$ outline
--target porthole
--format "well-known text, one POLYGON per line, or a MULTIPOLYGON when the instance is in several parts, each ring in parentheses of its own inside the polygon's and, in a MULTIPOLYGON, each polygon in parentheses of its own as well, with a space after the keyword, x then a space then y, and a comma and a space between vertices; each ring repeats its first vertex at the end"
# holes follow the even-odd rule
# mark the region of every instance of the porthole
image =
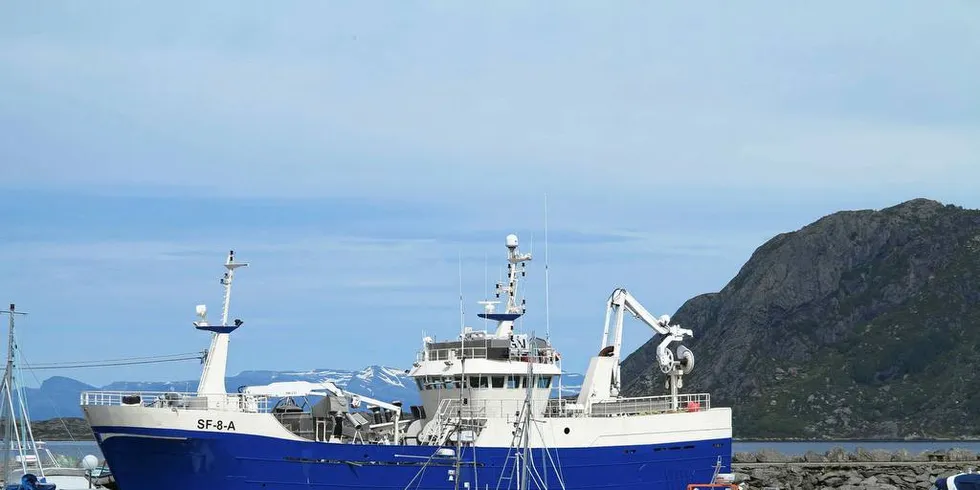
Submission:
POLYGON ((566 427, 565 429, 564 427, 564 434, 566 434, 566 435, 570 433, 570 428, 566 427))

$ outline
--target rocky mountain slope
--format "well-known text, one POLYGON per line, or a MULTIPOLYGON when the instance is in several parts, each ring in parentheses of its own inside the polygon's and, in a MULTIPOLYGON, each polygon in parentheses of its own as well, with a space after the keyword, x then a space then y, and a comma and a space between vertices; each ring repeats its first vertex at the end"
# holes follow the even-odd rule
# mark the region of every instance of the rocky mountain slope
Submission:
MULTIPOLYGON (((685 391, 710 391, 713 404, 733 406, 736 437, 877 438, 959 437, 980 435, 980 284, 980 212, 918 198, 887 209, 837 212, 794 232, 780 234, 758 248, 736 276, 720 292, 698 296, 687 301, 674 315, 673 321, 694 330, 695 338, 687 343, 698 357, 694 372, 685 379, 685 391)), ((625 388, 627 393, 663 392, 663 379, 656 367, 654 342, 649 342, 623 361, 623 377, 633 382, 625 388)))

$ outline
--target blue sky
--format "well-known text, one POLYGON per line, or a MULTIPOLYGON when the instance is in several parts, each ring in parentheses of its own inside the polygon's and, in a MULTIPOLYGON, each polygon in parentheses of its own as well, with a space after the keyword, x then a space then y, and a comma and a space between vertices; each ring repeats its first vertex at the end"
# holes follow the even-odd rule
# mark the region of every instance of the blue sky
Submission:
MULTIPOLYGON (((461 256, 467 323, 476 326, 487 257, 491 283, 503 261, 503 236, 516 231, 536 255, 528 270, 526 328, 544 332, 544 194, 549 202, 552 334, 572 370, 582 371, 599 346, 606 295, 616 286, 628 286, 653 312, 672 313, 689 297, 722 288, 760 243, 836 210, 885 207, 917 196, 980 208, 980 5, 975 2, 823 2, 805 5, 770 2, 663 4, 648 2, 503 2, 492 6, 465 2, 289 2, 43 3, 20 1, 0 4, 0 297, 32 313, 20 323, 20 339, 28 360, 35 363, 167 354, 204 349, 209 339, 191 328, 196 303, 219 312, 221 263, 229 247, 252 264, 236 282, 232 314, 247 321, 233 339, 229 369, 359 368, 371 364, 409 366, 423 331, 446 338, 459 330, 457 262, 461 256)), ((201 366, 193 363, 55 372, 96 384, 125 379, 194 379, 201 366)), ((634 349, 650 336, 647 329, 634 321, 625 343, 634 349)))

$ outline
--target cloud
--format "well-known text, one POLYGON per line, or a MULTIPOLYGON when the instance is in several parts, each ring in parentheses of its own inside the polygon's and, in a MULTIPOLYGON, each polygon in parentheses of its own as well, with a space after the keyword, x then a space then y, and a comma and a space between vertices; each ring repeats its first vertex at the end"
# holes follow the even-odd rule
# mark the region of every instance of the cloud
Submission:
MULTIPOLYGON (((459 259, 467 311, 485 294, 484 263, 492 281, 503 257, 502 236, 514 231, 535 255, 526 284, 533 303, 526 321, 540 330, 543 323, 543 195, 549 195, 551 310, 555 331, 590 336, 602 318, 602 302, 615 284, 628 286, 654 311, 669 313, 692 295, 720 289, 759 243, 841 208, 884 207, 919 195, 976 207, 973 183, 980 175, 980 91, 979 6, 965 2, 937 9, 914 2, 676 5, 578 2, 511 4, 482 9, 471 4, 293 3, 271 6, 176 1, 160 6, 120 2, 97 9, 81 4, 4 3, 0 17, 16 20, 0 31, 0 205, 7 210, 0 279, 35 314, 37 332, 57 330, 69 347, 91 341, 91 336, 140 339, 125 344, 137 354, 185 350, 201 339, 172 333, 197 301, 220 302, 216 278, 228 247, 252 264, 236 288, 234 310, 249 322, 238 341, 251 361, 261 362, 264 347, 289 342, 300 365, 320 365, 324 344, 361 345, 365 337, 383 336, 395 347, 377 346, 375 355, 397 358, 399 345, 415 341, 421 326, 453 333, 458 322, 459 259)), ((358 368, 354 353, 342 352, 336 363, 358 368)), ((45 355, 72 358, 72 352, 51 345, 45 355)))
MULTIPOLYGON (((223 195, 306 196, 409 196, 443 201, 467 196, 518 195, 547 187, 578 196, 596 196, 610 188, 635 196, 660 186, 738 186, 749 189, 814 186, 825 189, 943 179, 920 168, 939 165, 972 175, 977 172, 961 163, 977 156, 976 118, 965 109, 979 105, 977 59, 965 55, 975 43, 969 5, 963 11, 846 5, 787 9, 776 7, 722 6, 710 13, 688 7, 655 8, 641 3, 610 10, 575 3, 560 9, 545 5, 483 12, 471 6, 402 8, 379 12, 371 7, 256 10, 232 9, 219 15, 205 7, 109 9, 91 25, 34 37, 18 28, 0 43, 0 86, 9 95, 0 120, 15 130, 3 144, 3 160, 25 162, 5 172, 12 183, 72 186, 168 186, 223 195), (828 165, 849 169, 847 182, 825 177, 828 165), (894 108, 939 108, 919 120, 894 108)), ((35 12, 25 23, 41 23, 54 16, 35 12)))

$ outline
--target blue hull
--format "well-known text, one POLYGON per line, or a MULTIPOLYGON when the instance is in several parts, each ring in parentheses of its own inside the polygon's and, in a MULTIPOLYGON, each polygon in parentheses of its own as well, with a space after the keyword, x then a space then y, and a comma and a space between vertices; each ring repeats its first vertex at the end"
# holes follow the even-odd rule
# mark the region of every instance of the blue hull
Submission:
MULTIPOLYGON (((454 489, 457 483, 449 478, 455 465, 455 458, 431 458, 436 448, 429 446, 398 446, 331 444, 287 440, 238 434, 116 427, 93 427, 96 438, 120 488, 143 490, 223 489, 289 489, 308 488, 345 490, 368 489, 454 489), (130 434, 136 437, 115 435, 103 441, 103 433, 130 434)), ((709 483, 719 456, 723 472, 729 471, 731 460, 731 439, 719 439, 684 443, 620 447, 553 449, 548 452, 559 462, 566 489, 641 490, 682 490, 690 483, 709 483)), ((464 448, 457 480, 460 489, 496 489, 503 469, 509 473, 514 463, 507 463, 508 448, 478 448, 474 451, 464 448)), ((539 472, 547 471, 549 489, 560 488, 553 463, 542 464, 547 457, 541 450, 533 450, 534 460, 539 472)), ((516 479, 502 481, 499 488, 516 488, 516 479)))

